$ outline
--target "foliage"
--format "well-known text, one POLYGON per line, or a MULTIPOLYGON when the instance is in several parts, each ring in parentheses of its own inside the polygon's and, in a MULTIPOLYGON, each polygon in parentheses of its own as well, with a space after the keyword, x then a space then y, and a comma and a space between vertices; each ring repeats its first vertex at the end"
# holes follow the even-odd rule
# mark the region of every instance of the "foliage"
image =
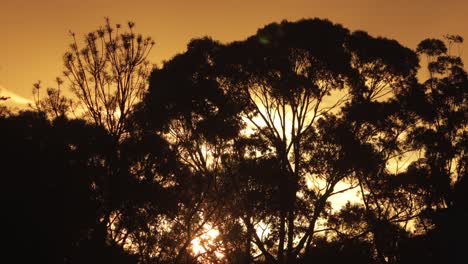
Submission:
POLYGON ((2 193, 7 222, 7 235, 13 255, 28 251, 35 261, 54 263, 359 263, 461 263, 468 233, 467 172, 468 75, 459 56, 452 53, 464 41, 461 36, 447 35, 445 40, 425 39, 413 51, 390 39, 372 36, 362 31, 353 32, 328 20, 305 19, 295 22, 284 21, 267 25, 243 41, 221 43, 208 37, 191 40, 187 49, 151 72, 146 58, 154 42, 133 33, 134 23, 128 23, 128 32, 120 33, 120 25, 113 29, 107 19, 105 27, 86 36, 84 49, 79 50, 76 39, 64 57, 68 81, 86 115, 75 119, 69 114, 74 108, 70 100, 63 95, 59 78, 56 89, 48 89, 46 97, 39 97, 40 85, 35 86, 36 112, 0 115, 3 137, 1 158, 6 187, 2 193), (419 56, 426 58, 429 79, 421 83, 416 77, 420 64, 419 56))
POLYGON ((124 130, 128 116, 135 104, 141 99, 146 87, 146 80, 151 69, 147 57, 155 42, 149 37, 145 37, 133 31, 135 25, 132 21, 127 23, 128 31, 120 32, 123 28, 119 23, 114 28, 110 23, 109 19, 106 19, 106 24, 101 28, 86 35, 84 41, 84 47, 80 49, 75 33, 71 33, 73 41, 68 52, 64 56, 65 75, 73 92, 77 97, 87 117, 91 119, 96 125, 106 128, 113 136, 120 137, 124 130))

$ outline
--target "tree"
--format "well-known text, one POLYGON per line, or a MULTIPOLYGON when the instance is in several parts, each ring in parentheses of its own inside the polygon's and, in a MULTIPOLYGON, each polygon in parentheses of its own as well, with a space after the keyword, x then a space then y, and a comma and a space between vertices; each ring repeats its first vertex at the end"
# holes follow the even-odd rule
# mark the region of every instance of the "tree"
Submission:
POLYGON ((347 46, 353 55, 352 62, 356 75, 352 98, 343 110, 342 128, 350 134, 350 143, 343 142, 350 154, 351 162, 355 164, 373 164, 373 166, 363 166, 355 172, 365 212, 363 215, 365 220, 361 235, 367 237, 372 242, 380 263, 385 263, 394 261, 390 252, 395 252, 391 247, 395 244, 393 240, 404 234, 399 226, 405 226, 420 212, 415 205, 414 197, 400 185, 395 183, 395 175, 403 172, 406 168, 400 168, 399 163, 404 163, 414 148, 405 142, 411 128, 410 124, 415 122, 415 118, 403 107, 401 95, 413 92, 419 88, 415 77, 419 64, 418 58, 414 52, 402 46, 396 41, 384 38, 374 38, 363 32, 357 31, 352 34, 347 46))
POLYGON ((96 157, 96 162, 100 162, 105 169, 98 175, 93 189, 99 199, 99 227, 103 235, 103 241, 138 256, 139 261, 146 262, 158 260, 153 253, 162 250, 164 256, 171 255, 164 250, 170 245, 163 243, 166 235, 161 225, 176 204, 173 194, 178 191, 170 175, 184 173, 171 158, 171 151, 164 140, 153 137, 149 139, 133 130, 129 120, 135 106, 141 99, 146 89, 148 76, 152 67, 147 58, 154 44, 153 39, 134 33, 134 22, 127 22, 127 29, 123 30, 121 25, 112 26, 107 18, 105 25, 97 30, 89 33, 85 37, 82 49, 75 34, 71 33, 73 41, 68 52, 63 55, 66 81, 57 78, 58 89, 47 89, 47 96, 43 99, 39 96, 40 84, 36 84, 34 90, 37 110, 45 113, 53 119, 59 117, 65 120, 72 117, 67 113, 71 101, 63 96, 60 89, 63 83, 69 85, 77 100, 76 116, 84 119, 107 132, 111 140, 98 142, 104 147, 102 156, 96 157))
MULTIPOLYGON (((54 122, 69 122, 72 117, 69 112, 72 104, 71 100, 62 95, 61 88, 63 83, 68 83, 78 99, 79 106, 76 110, 75 116, 81 121, 85 120, 105 132, 106 138, 96 143, 102 148, 101 155, 95 156, 93 161, 101 165, 103 169, 93 181, 93 189, 97 202, 97 229, 102 243, 109 244, 118 251, 127 252, 136 257, 142 263, 170 261, 177 249, 172 242, 177 233, 177 229, 165 224, 182 198, 174 195, 185 191, 179 185, 186 174, 183 167, 174 160, 172 151, 165 140, 159 137, 149 137, 137 130, 129 121, 134 107, 140 100, 146 88, 148 75, 151 67, 146 58, 154 44, 151 38, 145 38, 133 32, 134 23, 128 22, 128 32, 119 32, 121 26, 111 27, 108 18, 103 28, 85 35, 84 48, 80 49, 74 33, 70 51, 64 55, 66 81, 57 78, 57 89, 49 88, 44 99, 40 95, 40 82, 34 85, 35 110, 45 115, 54 122)), ((89 250, 96 250, 99 245, 89 243, 89 250)))
POLYGON ((192 40, 187 49, 151 72, 148 92, 144 92, 149 66, 145 59, 154 43, 133 33, 133 23, 128 24, 129 32, 119 33, 120 25, 112 29, 107 19, 105 27, 86 36, 84 49, 79 50, 76 38, 65 58, 68 80, 81 105, 83 118, 71 119, 68 113, 71 103, 61 92, 62 81, 57 79, 58 89, 48 89, 45 98, 39 97, 40 85, 35 86, 36 111, 0 116, 2 128, 1 159, 7 188, 1 193, 7 214, 7 237, 22 247, 13 253, 26 249, 37 259, 57 263, 271 263, 280 264, 357 262, 383 264, 425 262, 434 263, 456 262, 464 258, 463 246, 468 233, 465 223, 468 219, 467 136, 468 76, 459 57, 450 53, 463 41, 462 37, 447 35, 445 40, 425 39, 414 52, 391 39, 371 36, 362 30, 353 32, 328 20, 308 19, 269 24, 245 40, 224 44, 206 37, 192 40), (422 84, 415 78, 420 63, 417 54, 426 55, 430 78, 422 84), (333 199, 347 192, 358 197, 338 209, 333 199))
MULTIPOLYGON (((466 187, 468 108, 468 78, 460 57, 451 53, 453 46, 462 43, 463 37, 447 35, 445 41, 437 39, 425 39, 418 45, 417 50, 420 55, 428 57, 429 78, 421 85, 419 93, 412 94, 408 99, 408 104, 417 117, 419 122, 413 126, 408 142, 422 153, 419 159, 415 160, 408 170, 407 177, 412 179, 418 188, 418 199, 422 212, 418 218, 416 230, 419 235, 412 240, 411 246, 424 248, 427 259, 433 263, 442 263, 449 261, 456 263, 462 262, 465 258, 463 248, 458 246, 462 244, 468 234, 468 229, 461 223, 467 221, 468 211, 466 204, 466 187)), ((412 255, 407 254, 404 259, 409 263, 412 255)))
POLYGON ((99 161, 108 136, 102 129, 79 120, 58 119, 51 123, 43 113, 31 112, 24 112, 6 117, 0 117, 1 131, 2 138, 8 138, 0 143, 3 181, 8 188, 3 188, 1 195, 3 218, 2 222, 5 226, 4 236, 9 242, 6 246, 4 258, 19 263, 39 262, 44 263, 136 263, 136 258, 109 242, 99 223, 102 213, 99 209, 101 201, 99 194, 95 189, 99 181, 99 175, 106 170, 99 161))
POLYGON ((269 238, 260 239, 253 234, 256 246, 260 249, 268 262, 276 261, 280 263, 293 262, 299 252, 310 245, 316 222, 325 210, 329 196, 333 195, 335 185, 347 175, 343 170, 334 174, 327 170, 328 166, 322 166, 323 170, 311 165, 316 149, 313 145, 322 146, 327 144, 321 141, 323 135, 317 125, 320 118, 333 111, 345 100, 344 96, 325 106, 324 100, 331 98, 331 93, 342 89, 349 70, 349 56, 343 48, 347 30, 338 25, 334 25, 328 21, 312 20, 305 20, 294 23, 271 24, 258 31, 257 35, 244 42, 234 43, 228 48, 222 59, 227 66, 222 76, 226 89, 241 96, 246 103, 242 113, 260 141, 269 146, 267 151, 251 157, 257 159, 270 156, 279 165, 277 173, 279 177, 275 184, 276 194, 273 200, 277 205, 272 217, 265 219, 243 219, 244 224, 253 229, 252 222, 263 221, 272 231, 269 238), (307 181, 326 183, 326 188, 312 190, 308 188, 307 181), (321 40, 317 42, 311 37, 304 37, 304 31, 310 36, 321 34, 321 40), (276 241, 271 244, 265 242, 269 240, 276 241), (314 143, 308 140, 315 138, 314 143), (298 194, 303 194, 302 199, 298 194))
MULTIPOLYGON (((362 32, 350 34, 347 30, 328 21, 315 19, 268 25, 246 40, 225 45, 206 39, 195 40, 190 43, 186 53, 178 55, 154 72, 142 112, 147 114, 142 123, 162 132, 180 153, 179 158, 201 179, 213 179, 204 183, 210 187, 202 192, 211 192, 216 202, 230 196, 220 208, 227 219, 218 227, 227 230, 240 226, 246 245, 238 248, 251 260, 254 254, 270 263, 293 263, 299 255, 309 251, 317 234, 317 224, 328 216, 330 209, 329 198, 359 185, 368 192, 378 185, 365 184, 358 179, 362 176, 378 178, 376 172, 384 168, 390 156, 400 149, 391 148, 383 156, 378 146, 391 143, 396 136, 386 138, 393 124, 403 125, 392 113, 397 112, 396 103, 377 103, 406 89, 412 84, 418 61, 415 54, 392 40, 373 38, 362 32), (386 121, 377 124, 380 140, 369 141, 372 137, 352 123, 352 117, 340 111, 344 105, 366 104, 382 110, 386 121), (255 231, 263 225, 269 231, 260 237, 255 231), (347 188, 336 190, 338 183, 349 183, 347 188), (222 190, 222 199, 215 194, 222 190)), ((204 221, 212 222, 217 220, 202 210, 204 221)))
MULTIPOLYGON (((129 117, 136 103, 140 101, 147 86, 147 79, 152 67, 147 58, 154 44, 153 39, 134 33, 134 22, 127 22, 127 31, 122 31, 122 25, 112 26, 107 18, 105 25, 101 28, 86 35, 84 41, 84 47, 81 49, 75 34, 71 33, 73 40, 69 50, 64 56, 65 76, 72 91, 78 99, 79 106, 78 111, 82 111, 86 119, 107 131, 114 140, 110 143, 108 151, 103 158, 107 170, 101 177, 100 184, 98 189, 102 196, 101 210, 103 214, 101 223, 109 233, 110 240, 124 248, 129 239, 138 232, 136 227, 131 228, 135 222, 127 221, 131 215, 135 215, 135 210, 154 198, 148 197, 148 192, 159 190, 157 181, 143 182, 138 181, 139 174, 130 172, 138 172, 141 168, 132 167, 137 161, 132 162, 123 154, 129 117), (140 200, 128 195, 133 192, 142 192, 140 200)), ((154 193, 155 197, 161 197, 154 193)))
POLYGON ((127 23, 128 31, 120 32, 122 26, 118 23, 115 28, 111 26, 109 19, 106 19, 106 24, 101 28, 85 35, 84 48, 80 48, 76 38, 75 33, 71 33, 73 41, 68 52, 64 56, 65 75, 73 92, 77 97, 86 117, 99 126, 108 130, 110 134, 119 140, 124 132, 127 119, 134 106, 141 98, 145 90, 151 66, 146 59, 155 42, 149 37, 145 37, 133 31, 135 25, 132 21, 127 23))
POLYGON ((44 113, 51 120, 59 118, 67 118, 72 114, 74 114, 74 104, 72 100, 64 96, 62 93, 61 87, 63 83, 62 79, 56 77, 57 88, 52 88, 50 87, 46 89, 46 97, 42 98, 40 93, 41 89, 41 82, 39 81, 33 85, 33 89, 34 105, 31 105, 36 111, 44 113))
MULTIPOLYGON (((181 189, 178 199, 178 209, 173 219, 168 219, 168 224, 171 228, 170 236, 172 248, 170 252, 173 257, 173 262, 185 262, 191 259, 191 242, 205 232, 207 225, 218 229, 223 219, 219 216, 225 199, 221 195, 219 187, 219 178, 222 170, 221 163, 222 155, 238 134, 240 129, 240 120, 234 114, 236 110, 237 104, 230 96, 223 93, 216 81, 216 76, 210 74, 214 68, 212 57, 219 44, 209 39, 201 39, 190 42, 186 53, 177 55, 171 60, 165 63, 163 68, 154 70, 150 79, 150 90, 135 116, 135 122, 138 133, 151 137, 164 138, 168 141, 182 167, 186 169, 185 174, 178 174, 176 183, 181 189)), ((202 258, 206 263, 211 261, 211 253, 193 257, 195 261, 202 258)))

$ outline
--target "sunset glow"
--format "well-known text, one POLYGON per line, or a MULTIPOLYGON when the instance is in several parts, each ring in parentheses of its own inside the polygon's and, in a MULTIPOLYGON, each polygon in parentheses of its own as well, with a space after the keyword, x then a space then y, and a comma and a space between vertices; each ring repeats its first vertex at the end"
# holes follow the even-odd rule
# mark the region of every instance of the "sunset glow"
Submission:
POLYGON ((217 258, 221 258, 224 256, 221 250, 222 250, 217 243, 217 239, 220 234, 219 231, 207 224, 204 226, 204 230, 201 235, 191 241, 191 246, 194 256, 199 257, 203 259, 205 254, 210 254, 214 253, 217 258))
POLYGON ((87 264, 357 264, 467 263, 468 220, 468 82, 466 42, 468 35, 468 0, 391 0, 286 0, 230 1, 208 0, 189 1, 119 0, 4 0, 0 7, 0 155, 3 237, 8 239, 3 257, 12 263, 87 264))
MULTIPOLYGON (((113 22, 124 24, 130 20, 134 21, 139 31, 154 38, 157 43, 149 58, 151 62, 160 65, 163 60, 168 60, 177 53, 184 51, 187 43, 191 38, 200 37, 208 35, 222 42, 240 40, 255 32, 260 27, 272 22, 279 22, 284 19, 293 20, 315 17, 327 18, 351 28, 366 30, 373 34, 380 35, 397 39, 413 49, 420 40, 429 37, 441 37, 448 33, 468 36, 466 10, 468 10, 468 1, 452 0, 442 2, 433 0, 423 1, 408 1, 361 0, 353 1, 335 0, 329 1, 307 0, 216 1, 212 0, 190 1, 173 1, 167 2, 144 0, 136 0, 130 5, 127 1, 117 0, 81 1, 79 6, 69 1, 49 0, 39 1, 17 0, 19 1, 4 1, 0 10, 0 33, 5 41, 0 42, 0 84, 23 97, 31 98, 31 85, 41 79, 47 88, 54 84, 53 80, 62 73, 62 56, 70 43, 69 30, 73 31, 80 37, 102 24, 105 17, 110 17, 113 22)), ((466 62, 468 52, 461 54, 466 62)))

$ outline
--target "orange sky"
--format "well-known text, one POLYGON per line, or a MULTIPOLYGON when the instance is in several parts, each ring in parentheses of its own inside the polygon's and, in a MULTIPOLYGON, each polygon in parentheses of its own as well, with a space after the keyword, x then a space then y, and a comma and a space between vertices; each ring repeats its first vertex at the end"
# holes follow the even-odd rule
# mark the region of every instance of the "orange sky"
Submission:
MULTIPOLYGON (((414 48, 420 40, 429 37, 440 37, 447 33, 459 34, 468 39, 468 0, 413 0, 348 0, 279 0, 275 1, 255 0, 248 1, 212 0, 185 1, 175 0, 164 1, 156 0, 0 0, 0 37, 0 86, 26 98, 31 98, 32 84, 41 79, 45 86, 53 84, 53 80, 62 73, 62 56, 70 42, 68 31, 72 30, 80 36, 99 27, 104 21, 103 17, 109 16, 114 23, 124 23, 129 20, 136 22, 136 30, 155 39, 157 44, 150 56, 151 63, 159 63, 184 50, 187 43, 191 38, 208 35, 218 40, 227 41, 239 40, 255 33, 256 29, 268 23, 285 19, 292 20, 315 17, 327 18, 352 30, 361 29, 373 34, 396 39, 410 48, 414 48)), ((463 55, 464 61, 468 60, 468 50, 463 55)))

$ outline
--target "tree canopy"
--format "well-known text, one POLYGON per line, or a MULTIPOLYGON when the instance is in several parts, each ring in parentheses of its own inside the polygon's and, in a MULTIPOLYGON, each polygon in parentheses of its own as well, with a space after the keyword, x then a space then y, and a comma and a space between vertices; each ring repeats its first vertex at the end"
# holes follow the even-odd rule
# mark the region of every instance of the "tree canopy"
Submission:
POLYGON ((42 99, 39 84, 35 85, 36 108, 17 114, 5 111, 0 118, 4 140, 1 144, 5 186, 2 197, 6 214, 10 256, 22 263, 21 254, 28 252, 28 261, 55 263, 267 263, 274 264, 327 263, 464 263, 464 240, 468 237, 467 170, 468 75, 458 54, 453 54, 453 47, 464 42, 461 36, 448 35, 441 39, 425 39, 413 51, 392 39, 372 36, 363 31, 353 31, 327 20, 305 19, 268 24, 244 40, 224 43, 205 37, 191 40, 186 50, 149 72, 148 54, 154 43, 134 32, 134 23, 128 23, 128 32, 119 33, 120 25, 112 27, 108 20, 103 28, 86 35, 84 49, 80 50, 75 37, 70 51, 64 54, 65 80, 57 79, 58 89, 49 89, 42 99), (425 59, 428 79, 422 82, 418 77, 421 57, 425 59), (60 91, 65 85, 77 95, 73 102, 60 91))

